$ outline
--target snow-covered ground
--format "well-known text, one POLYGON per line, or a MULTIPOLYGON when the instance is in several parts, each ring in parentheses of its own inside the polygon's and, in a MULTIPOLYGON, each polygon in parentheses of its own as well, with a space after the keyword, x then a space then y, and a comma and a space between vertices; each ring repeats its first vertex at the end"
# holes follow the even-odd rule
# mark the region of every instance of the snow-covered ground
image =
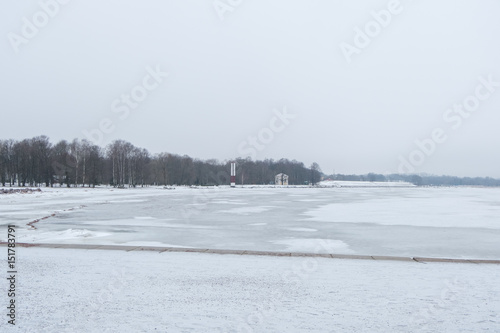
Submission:
MULTIPOLYGON (((334 259, 245 256, 186 253, 169 253, 27 248, 18 248, 18 324, 16 329, 6 328, 6 319, 0 323, 0 332, 233 332, 381 332, 500 332, 500 265, 487 265, 348 260, 334 259)), ((6 279, 1 279, 0 290, 7 290, 6 279)))
MULTIPOLYGON (((196 189, 179 187, 173 191, 157 188, 115 189, 111 188, 45 189, 41 193, 0 195, 0 224, 18 224, 18 241, 31 242, 139 245, 157 245, 202 248, 248 250, 314 252, 318 241, 330 245, 320 251, 351 254, 491 259, 500 259, 500 188, 284 188, 232 188, 227 187, 196 189), (32 225, 37 229, 29 227, 27 223, 41 219, 32 225)), ((0 233, 0 239, 5 240, 6 235, 0 233)))

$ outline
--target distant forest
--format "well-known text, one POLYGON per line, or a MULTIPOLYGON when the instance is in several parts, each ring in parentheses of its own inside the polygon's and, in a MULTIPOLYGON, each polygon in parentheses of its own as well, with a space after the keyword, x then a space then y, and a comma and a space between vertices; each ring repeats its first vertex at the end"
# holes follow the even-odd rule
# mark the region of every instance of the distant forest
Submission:
MULTIPOLYGON (((117 140, 102 148, 86 140, 75 139, 70 142, 63 140, 53 145, 45 135, 19 141, 9 139, 0 141, 0 185, 5 186, 62 186, 66 187, 108 185, 119 187, 130 187, 156 185, 197 185, 201 186, 228 185, 230 181, 230 161, 220 162, 214 159, 204 160, 169 153, 151 154, 144 148, 139 148, 128 142, 121 140, 117 140)), ((323 175, 318 164, 314 162, 309 168, 299 161, 284 159, 276 160, 268 159, 261 161, 239 158, 234 160, 237 164, 237 184, 274 184, 275 174, 284 173, 289 175, 289 185, 314 185, 323 179, 350 181, 404 181, 420 186, 500 186, 500 179, 482 178, 424 175, 404 175, 396 174, 386 175, 371 173, 364 175, 323 175)))
POLYGON ((473 177, 475 178, 467 177, 444 176, 428 175, 406 175, 396 174, 386 175, 371 173, 364 175, 347 175, 339 174, 324 176, 325 179, 344 181, 362 181, 379 182, 394 181, 396 182, 401 181, 408 182, 418 186, 500 186, 500 180, 488 177, 473 177))
MULTIPOLYGON (((89 141, 75 139, 70 142, 63 140, 53 145, 45 135, 19 141, 13 140, 0 140, 0 182, 2 186, 62 186, 71 187, 82 186, 111 185, 117 187, 130 187, 154 185, 230 185, 230 161, 204 160, 194 159, 190 157, 167 153, 152 155, 146 149, 137 147, 130 143, 122 140, 117 140, 102 148, 89 141)), ((321 180, 321 171, 318 164, 314 162, 308 169, 303 163, 284 159, 276 160, 253 161, 249 159, 236 159, 237 167, 237 184, 273 184, 276 174, 283 173, 289 175, 289 185, 315 184, 321 180)))

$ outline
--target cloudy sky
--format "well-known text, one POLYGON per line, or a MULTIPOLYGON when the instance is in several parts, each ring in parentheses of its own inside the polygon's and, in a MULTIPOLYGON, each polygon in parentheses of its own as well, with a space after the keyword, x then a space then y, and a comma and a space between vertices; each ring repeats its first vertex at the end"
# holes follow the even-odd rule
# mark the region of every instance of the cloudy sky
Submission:
POLYGON ((45 134, 54 142, 62 139, 87 138, 103 146, 116 139, 124 139, 153 153, 165 151, 194 157, 225 159, 250 156, 257 159, 284 157, 310 163, 317 161, 325 173, 388 173, 404 171, 465 176, 500 176, 500 19, 500 2, 493 0, 468 1, 282 0, 148 0, 70 1, 43 0, 39 1, 3 1, 0 6, 0 106, 2 121, 0 138, 21 139, 45 134))

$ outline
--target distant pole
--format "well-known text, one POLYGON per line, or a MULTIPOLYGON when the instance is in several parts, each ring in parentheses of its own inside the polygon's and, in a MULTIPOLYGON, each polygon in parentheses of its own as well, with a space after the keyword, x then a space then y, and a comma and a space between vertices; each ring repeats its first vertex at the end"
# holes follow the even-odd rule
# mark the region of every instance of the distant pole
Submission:
POLYGON ((231 187, 233 187, 233 189, 236 185, 236 164, 235 162, 231 162, 231 187))

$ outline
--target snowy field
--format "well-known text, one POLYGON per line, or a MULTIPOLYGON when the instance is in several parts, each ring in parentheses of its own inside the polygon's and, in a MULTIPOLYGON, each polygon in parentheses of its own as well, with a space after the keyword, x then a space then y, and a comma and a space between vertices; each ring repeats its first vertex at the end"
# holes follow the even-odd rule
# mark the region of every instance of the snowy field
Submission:
MULTIPOLYGON (((500 332, 500 265, 455 264, 351 260, 316 258, 267 257, 184 253, 127 252, 119 251, 18 248, 18 325, 16 329, 6 328, 5 319, 0 325, 1 332, 298 332, 486 332, 500 332)), ((6 281, 2 278, 1 289, 6 290, 6 281)))
MULTIPOLYGON (((179 187, 174 190, 159 188, 116 189, 111 188, 45 189, 41 193, 0 195, 0 225, 16 224, 18 228, 18 242, 85 244, 156 245, 163 246, 246 250, 318 252, 346 254, 439 257, 485 259, 500 259, 500 189, 476 188, 242 188, 231 189, 227 187, 196 189, 179 187), (40 219, 30 227, 26 224, 40 219)), ((5 240, 6 234, 0 234, 0 239, 5 240)))

